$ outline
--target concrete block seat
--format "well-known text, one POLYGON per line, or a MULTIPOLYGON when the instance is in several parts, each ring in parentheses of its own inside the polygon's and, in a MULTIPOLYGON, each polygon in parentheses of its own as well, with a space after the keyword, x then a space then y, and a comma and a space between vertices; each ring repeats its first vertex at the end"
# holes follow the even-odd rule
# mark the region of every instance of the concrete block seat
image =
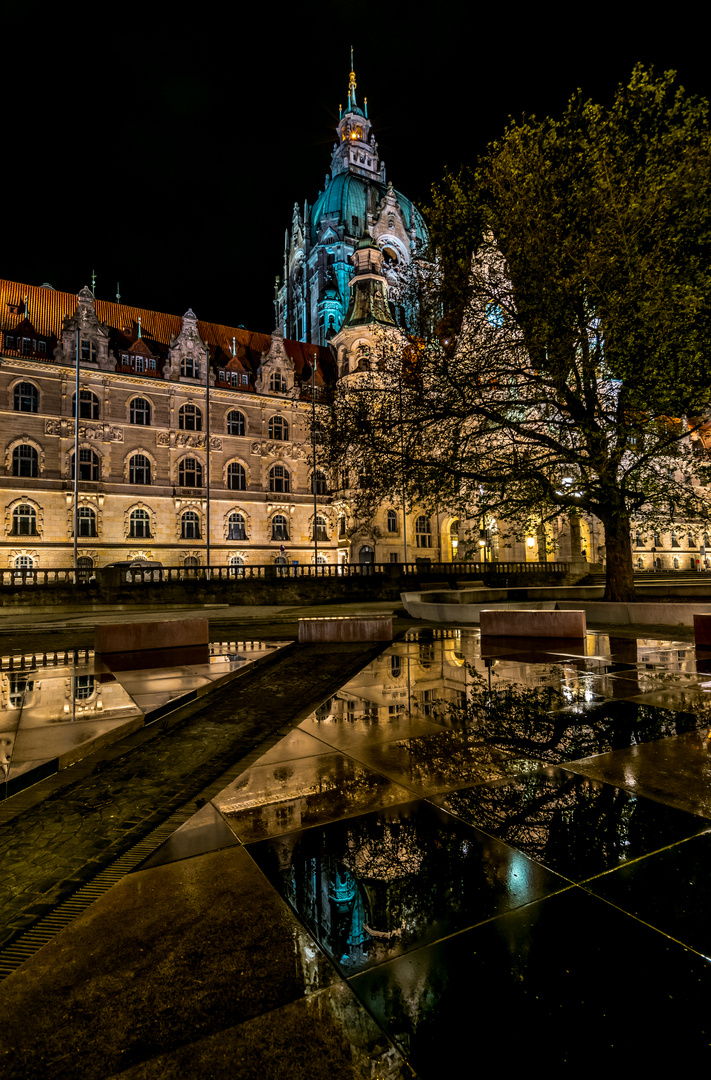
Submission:
POLYGON ((491 636, 549 638, 583 638, 586 634, 586 612, 582 610, 482 609, 480 613, 480 624, 482 637, 491 636))
POLYGON ((365 613, 360 615, 317 617, 302 618, 298 620, 298 643, 334 642, 391 641, 393 636, 392 623, 392 613, 378 614, 365 613))

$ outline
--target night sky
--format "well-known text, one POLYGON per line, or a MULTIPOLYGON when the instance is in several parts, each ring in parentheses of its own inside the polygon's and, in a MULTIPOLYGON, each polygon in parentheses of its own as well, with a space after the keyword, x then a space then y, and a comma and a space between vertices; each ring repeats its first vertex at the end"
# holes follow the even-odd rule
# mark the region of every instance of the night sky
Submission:
POLYGON ((674 69, 689 92, 711 97, 706 37, 687 20, 644 25, 591 6, 576 9, 569 20, 516 17, 514 5, 475 6, 439 1, 426 21, 404 5, 376 5, 313 4, 288 17, 235 4, 232 15, 202 16, 215 5, 196 5, 190 19, 179 19, 177 8, 162 4, 67 6, 40 22, 41 7, 3 5, 3 222, 0 237, 0 277, 76 292, 97 273, 96 296, 114 300, 118 279, 123 302, 180 314, 190 305, 202 319, 266 331, 273 329, 273 278, 282 271, 284 235, 295 202, 314 201, 329 169, 339 104, 346 104, 351 43, 354 47, 359 104, 365 96, 389 180, 422 207, 445 168, 472 162, 487 142, 501 134, 509 116, 558 114, 578 85, 590 97, 607 102, 638 60, 659 70, 674 69))

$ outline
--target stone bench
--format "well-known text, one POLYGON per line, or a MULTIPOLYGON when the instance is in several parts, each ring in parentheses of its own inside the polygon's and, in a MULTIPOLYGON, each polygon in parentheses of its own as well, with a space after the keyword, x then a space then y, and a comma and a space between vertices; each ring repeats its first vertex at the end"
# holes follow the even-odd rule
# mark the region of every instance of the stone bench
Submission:
POLYGON ((549 638, 584 638, 586 634, 586 614, 584 610, 547 610, 513 609, 481 609, 480 614, 481 636, 493 636, 549 638))
POLYGON ((135 668, 181 666, 190 663, 198 664, 209 663, 209 624, 206 618, 185 618, 173 620, 117 623, 95 626, 94 650, 112 670, 131 670, 135 668))
POLYGON ((300 643, 391 641, 393 636, 392 625, 392 613, 386 614, 368 614, 349 616, 332 616, 308 618, 298 619, 298 639, 300 643))
POLYGON ((693 613, 694 636, 695 644, 706 649, 711 649, 711 613, 693 613))

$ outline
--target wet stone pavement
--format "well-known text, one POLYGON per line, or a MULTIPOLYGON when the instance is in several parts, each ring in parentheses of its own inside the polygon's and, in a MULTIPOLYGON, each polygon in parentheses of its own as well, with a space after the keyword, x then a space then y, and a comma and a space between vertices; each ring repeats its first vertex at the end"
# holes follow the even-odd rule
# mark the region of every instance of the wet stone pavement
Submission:
POLYGON ((422 629, 389 646, 217 793, 138 870, 124 879, 0 986, 3 1015, 0 1066, 7 1077, 280 1077, 438 1078, 444 1070, 460 1076, 534 1050, 545 1065, 676 1070, 711 1062, 711 832, 710 665, 686 642, 590 634, 583 648, 499 645, 483 654, 478 631, 422 629))

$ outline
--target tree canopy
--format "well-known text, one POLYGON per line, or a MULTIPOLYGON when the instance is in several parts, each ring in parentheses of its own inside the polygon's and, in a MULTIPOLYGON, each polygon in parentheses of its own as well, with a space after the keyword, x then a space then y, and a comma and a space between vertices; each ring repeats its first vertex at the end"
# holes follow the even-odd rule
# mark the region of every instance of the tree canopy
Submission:
POLYGON ((403 490, 411 505, 447 507, 469 518, 490 513, 521 532, 562 514, 593 513, 605 526, 609 598, 628 599, 633 593, 631 523, 655 525, 707 518, 704 445, 696 437, 709 417, 711 394, 711 143, 707 102, 688 96, 671 72, 658 77, 638 66, 607 107, 574 95, 559 119, 514 121, 473 167, 449 174, 434 188, 430 222, 440 261, 440 301, 446 316, 429 339, 407 342, 386 333, 379 338, 377 371, 345 382, 336 397, 330 441, 332 455, 361 473, 363 504, 403 490))

